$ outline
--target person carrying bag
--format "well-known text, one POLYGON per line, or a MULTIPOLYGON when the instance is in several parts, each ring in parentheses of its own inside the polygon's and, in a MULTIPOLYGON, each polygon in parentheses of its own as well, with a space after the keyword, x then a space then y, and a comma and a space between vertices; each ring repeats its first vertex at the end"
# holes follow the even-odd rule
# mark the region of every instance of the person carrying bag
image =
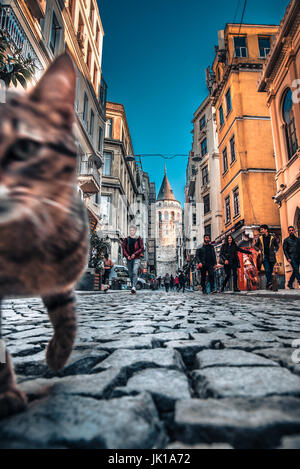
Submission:
POLYGON ((231 272, 233 277, 233 292, 239 292, 237 281, 238 281, 238 268, 240 268, 240 263, 238 253, 239 252, 247 254, 251 254, 251 251, 241 248, 238 246, 231 235, 227 235, 225 239, 224 243, 221 248, 220 253, 220 264, 224 265, 225 275, 226 275, 224 281, 222 285, 221 292, 223 292, 228 282, 231 277, 231 272))

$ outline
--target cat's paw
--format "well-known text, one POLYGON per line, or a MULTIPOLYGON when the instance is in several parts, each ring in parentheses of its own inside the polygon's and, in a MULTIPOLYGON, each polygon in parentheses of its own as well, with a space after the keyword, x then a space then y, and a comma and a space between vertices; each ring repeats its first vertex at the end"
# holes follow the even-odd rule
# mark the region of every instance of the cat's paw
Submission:
POLYGON ((4 393, 0 393, 0 419, 17 413, 23 411, 27 407, 28 401, 25 393, 16 387, 8 388, 4 393))
POLYGON ((54 371, 60 371, 65 365, 72 351, 73 346, 66 346, 66 344, 62 344, 57 338, 55 333, 48 345, 46 352, 46 362, 49 368, 54 371))

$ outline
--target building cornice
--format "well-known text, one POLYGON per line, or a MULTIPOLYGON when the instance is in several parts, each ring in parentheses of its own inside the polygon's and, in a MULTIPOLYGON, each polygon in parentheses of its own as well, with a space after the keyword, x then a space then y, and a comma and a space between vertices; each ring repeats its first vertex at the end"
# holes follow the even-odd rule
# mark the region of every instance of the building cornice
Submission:
MULTIPOLYGON (((300 4, 299 0, 291 0, 286 9, 285 14, 280 24, 276 38, 271 47, 271 49, 264 65, 262 73, 258 85, 258 91, 265 91, 269 89, 270 84, 273 80, 275 75, 277 74, 278 68, 277 63, 283 61, 289 46, 287 38, 291 31, 293 35, 292 27, 300 11, 300 4)), ((298 23, 295 27, 299 27, 298 23)))

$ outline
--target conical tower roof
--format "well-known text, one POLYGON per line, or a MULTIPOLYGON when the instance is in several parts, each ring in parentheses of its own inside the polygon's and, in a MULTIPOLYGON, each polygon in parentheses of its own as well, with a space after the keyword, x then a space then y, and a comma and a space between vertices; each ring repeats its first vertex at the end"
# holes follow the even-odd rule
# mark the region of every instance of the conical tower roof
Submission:
POLYGON ((166 165, 165 168, 165 174, 157 199, 158 201, 167 200, 176 200, 170 185, 169 181, 167 177, 166 169, 166 165))

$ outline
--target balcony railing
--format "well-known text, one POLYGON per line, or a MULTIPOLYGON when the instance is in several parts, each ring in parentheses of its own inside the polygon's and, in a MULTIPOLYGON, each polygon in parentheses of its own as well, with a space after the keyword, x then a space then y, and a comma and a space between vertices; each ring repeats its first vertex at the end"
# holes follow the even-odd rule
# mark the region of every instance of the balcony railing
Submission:
POLYGON ((99 186, 100 186, 100 174, 98 170, 94 164, 92 166, 91 163, 88 161, 84 160, 80 162, 79 173, 79 175, 92 175, 95 179, 99 186))
POLYGON ((101 183, 100 174, 95 164, 90 161, 86 160, 81 160, 79 165, 77 179, 78 177, 78 182, 80 187, 84 193, 88 193, 93 194, 99 192, 101 183))
POLYGON ((42 69, 41 64, 24 31, 16 16, 11 7, 11 6, 3 4, 0 0, 0 30, 6 35, 9 40, 9 46, 14 52, 17 48, 21 50, 21 55, 26 58, 30 57, 29 56, 35 60, 37 68, 42 69))

